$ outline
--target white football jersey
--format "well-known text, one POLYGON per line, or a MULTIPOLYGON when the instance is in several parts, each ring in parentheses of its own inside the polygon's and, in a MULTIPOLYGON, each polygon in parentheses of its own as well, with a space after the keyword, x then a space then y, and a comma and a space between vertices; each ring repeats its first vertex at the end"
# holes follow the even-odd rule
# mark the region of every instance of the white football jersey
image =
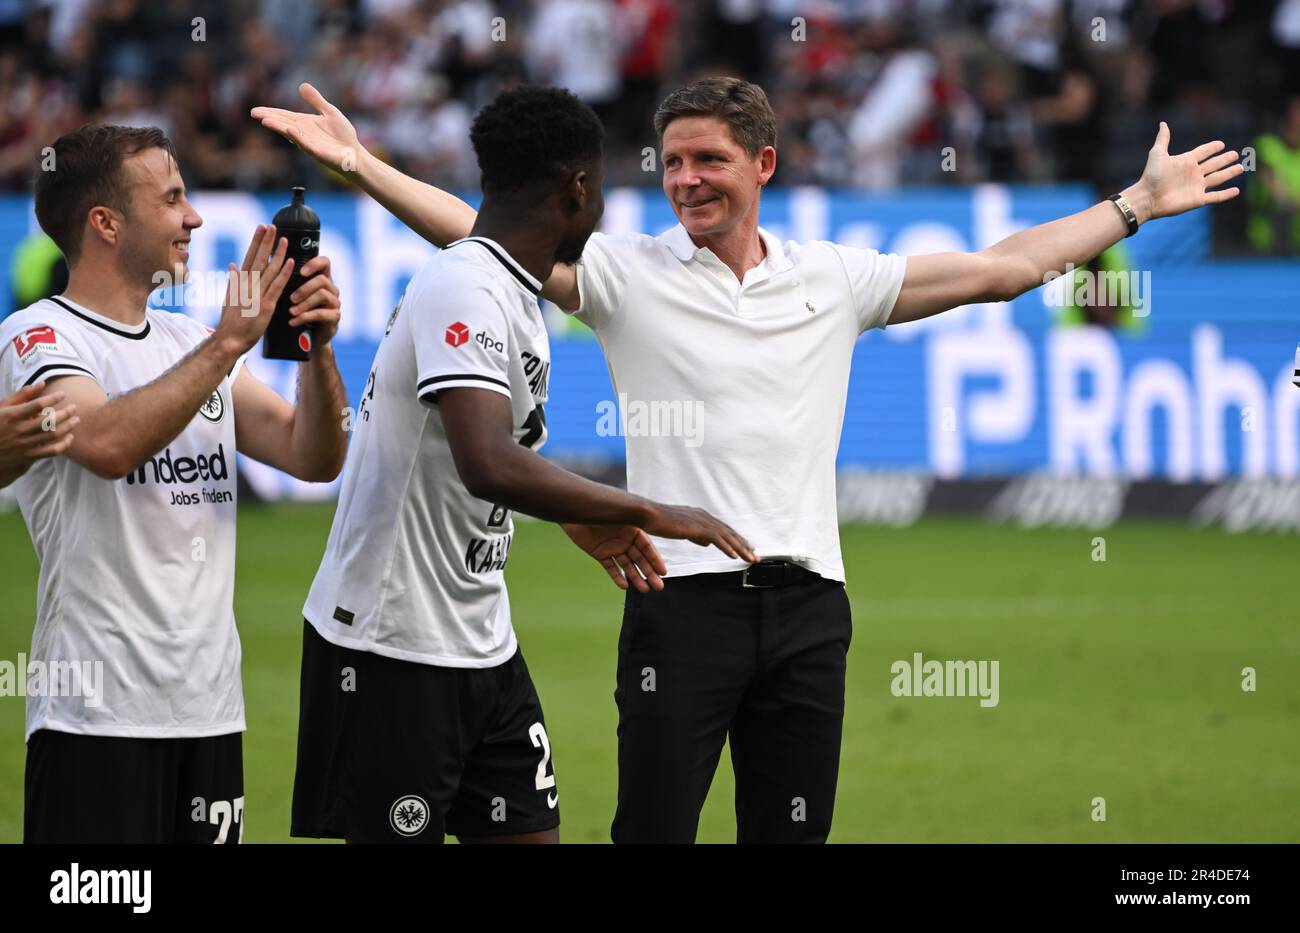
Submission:
POLYGON ((517 649, 503 573, 514 531, 510 510, 472 496, 460 479, 437 406, 437 393, 455 387, 472 387, 500 393, 511 400, 517 442, 536 450, 544 443, 550 357, 546 328, 536 299, 542 286, 495 241, 475 235, 452 243, 422 267, 409 284, 389 322, 357 410, 337 508, 326 551, 304 609, 305 618, 331 643, 403 660, 448 667, 487 668, 506 662, 517 649))
MULTIPOLYGON (((160 452, 120 480, 103 479, 64 455, 39 461, 13 486, 40 564, 37 616, 30 658, 39 665, 28 675, 26 737, 38 729, 94 735, 157 738, 212 736, 245 729, 240 667, 241 651, 233 612, 236 524, 236 445, 231 389, 239 362, 183 431, 160 452), (32 679, 40 666, 48 673, 38 687, 32 679), (83 672, 80 688, 68 664, 83 672)), ((39 301, 0 322, 0 397, 37 381, 72 375, 93 378, 110 400, 157 379, 208 337, 208 329, 184 315, 149 309, 141 325, 127 326, 60 297, 39 301)))

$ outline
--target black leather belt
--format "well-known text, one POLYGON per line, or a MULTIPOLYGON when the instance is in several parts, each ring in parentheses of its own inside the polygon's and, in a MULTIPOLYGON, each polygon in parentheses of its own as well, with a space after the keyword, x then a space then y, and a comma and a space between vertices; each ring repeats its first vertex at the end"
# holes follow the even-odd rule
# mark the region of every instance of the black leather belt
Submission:
POLYGON ((818 575, 802 566, 785 560, 765 560, 750 565, 740 573, 741 586, 745 588, 767 588, 780 587, 803 582, 818 575))

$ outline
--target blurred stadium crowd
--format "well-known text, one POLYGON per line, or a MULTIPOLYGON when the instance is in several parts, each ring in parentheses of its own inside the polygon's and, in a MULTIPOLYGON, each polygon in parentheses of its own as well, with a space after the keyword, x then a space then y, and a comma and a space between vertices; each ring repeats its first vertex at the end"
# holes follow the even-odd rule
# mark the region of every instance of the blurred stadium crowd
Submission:
POLYGON ((650 117, 665 90, 698 76, 724 71, 757 80, 768 92, 780 120, 778 183, 879 190, 903 184, 967 184, 980 181, 1087 181, 1104 190, 1118 188, 1139 172, 1159 118, 1171 122, 1176 147, 1221 137, 1233 147, 1255 146, 1258 166, 1232 222, 1242 247, 1259 253, 1300 254, 1300 0, 456 0, 0 0, 0 190, 25 190, 38 149, 61 132, 88 120, 161 125, 177 144, 191 188, 283 188, 303 178, 302 156, 247 117, 254 103, 301 108, 296 86, 310 80, 352 117, 367 147, 416 176, 453 190, 476 190, 477 174, 467 132, 474 112, 504 87, 521 80, 567 86, 593 106, 609 127, 608 184, 655 185, 642 153, 655 143, 650 117))

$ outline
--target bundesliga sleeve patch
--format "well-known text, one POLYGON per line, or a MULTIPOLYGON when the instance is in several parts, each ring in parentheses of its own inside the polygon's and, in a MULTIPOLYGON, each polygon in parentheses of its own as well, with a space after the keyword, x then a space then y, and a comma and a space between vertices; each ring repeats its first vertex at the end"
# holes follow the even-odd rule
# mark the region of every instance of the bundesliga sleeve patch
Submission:
POLYGON ((38 353, 47 353, 61 355, 67 355, 67 351, 52 326, 43 325, 32 328, 13 338, 13 344, 20 362, 25 364, 38 353))

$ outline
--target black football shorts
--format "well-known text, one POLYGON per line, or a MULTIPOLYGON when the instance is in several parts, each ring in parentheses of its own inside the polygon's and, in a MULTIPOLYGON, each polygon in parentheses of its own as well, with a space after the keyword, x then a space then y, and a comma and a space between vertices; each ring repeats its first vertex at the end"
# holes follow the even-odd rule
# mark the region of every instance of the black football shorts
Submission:
POLYGON ((560 825, 555 774, 539 698, 521 653, 493 669, 447 668, 406 661, 333 645, 305 622, 297 769, 294 790, 291 832, 292 836, 342 838, 359 843, 442 843, 445 834, 469 838, 542 832, 560 825))
POLYGON ((202 843, 232 844, 241 842, 244 830, 244 794, 241 733, 192 738, 134 738, 71 734, 41 729, 33 733, 27 744, 25 783, 24 841, 28 843, 202 843))

